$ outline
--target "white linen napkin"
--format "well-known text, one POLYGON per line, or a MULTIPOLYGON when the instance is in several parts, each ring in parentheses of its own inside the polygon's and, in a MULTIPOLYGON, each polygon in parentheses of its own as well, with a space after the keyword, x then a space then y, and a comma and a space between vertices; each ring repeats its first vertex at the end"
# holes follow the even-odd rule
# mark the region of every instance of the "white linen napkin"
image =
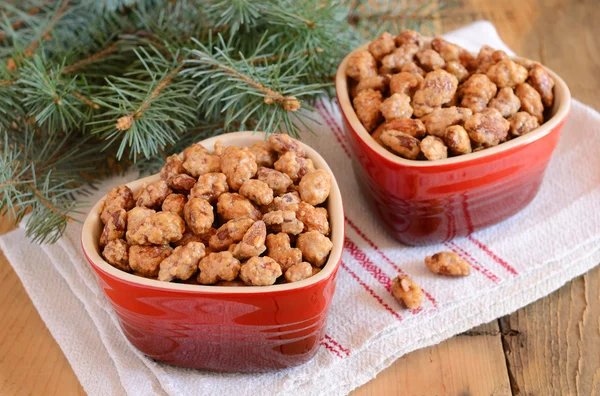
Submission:
MULTIPOLYGON (((539 194, 529 206, 513 217, 497 225, 445 244, 417 247, 403 246, 386 234, 364 200, 351 171, 352 154, 341 130, 341 117, 335 104, 320 102, 316 116, 323 125, 313 124, 316 134, 304 133, 306 143, 317 148, 333 169, 344 197, 347 220, 347 240, 322 347, 313 360, 299 367, 263 374, 222 374, 175 367, 148 359, 128 343, 118 325, 116 317, 99 287, 80 249, 80 224, 70 224, 64 237, 55 245, 39 246, 27 241, 21 228, 0 238, 0 244, 50 331, 64 352, 85 390, 91 395, 187 395, 196 394, 229 395, 235 394, 342 395, 363 384, 404 354, 436 343, 475 326, 512 312, 557 289, 567 281, 585 272, 600 262, 600 114, 575 101, 539 194), (470 261, 475 269, 471 276, 461 279, 450 279, 434 275, 423 265, 423 258, 438 250, 457 250, 470 261), (389 281, 401 270, 410 275, 428 293, 422 309, 413 312, 402 308, 389 293, 389 281)), ((489 22, 478 22, 445 36, 450 40, 474 51, 484 43, 508 51, 489 22)), ((120 182, 132 180, 137 176, 130 174, 123 178, 110 180, 103 184, 92 201, 120 182)))

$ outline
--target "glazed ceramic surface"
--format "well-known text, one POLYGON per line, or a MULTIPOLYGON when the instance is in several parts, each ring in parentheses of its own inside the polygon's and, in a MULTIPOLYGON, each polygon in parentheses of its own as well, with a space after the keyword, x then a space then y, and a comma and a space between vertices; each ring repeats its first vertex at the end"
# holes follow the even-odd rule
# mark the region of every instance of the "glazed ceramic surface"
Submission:
MULTIPOLYGON (((299 282, 260 287, 207 286, 179 283, 171 283, 139 277, 119 270, 104 261, 100 254, 98 240, 103 227, 99 217, 100 201, 91 211, 83 226, 82 237, 83 251, 96 274, 98 282, 114 309, 125 335, 134 346, 151 358, 180 366, 220 371, 252 372, 285 368, 301 364, 312 358, 318 350, 320 341, 323 336, 329 306, 334 293, 336 275, 341 258, 344 235, 344 217, 340 191, 334 177, 328 202, 333 248, 328 261, 320 272, 310 278, 299 282)), ((263 133, 240 132, 223 135, 200 142, 211 151, 217 139, 225 145, 248 146, 265 138, 263 133)), ((328 164, 312 149, 304 144, 308 157, 312 159, 316 168, 331 171, 328 164)), ((159 176, 155 175, 126 184, 134 191, 140 189, 144 183, 158 180, 159 176)))
POLYGON ((544 124, 530 133, 493 147, 478 152, 436 161, 417 161, 404 159, 389 152, 375 141, 358 120, 350 99, 346 70, 349 54, 339 66, 336 77, 336 89, 338 101, 344 120, 344 129, 357 160, 355 164, 355 175, 372 207, 392 235, 401 242, 410 245, 419 245, 443 242, 456 237, 465 236, 479 229, 498 223, 523 209, 535 196, 543 180, 544 172, 557 143, 561 130, 570 108, 571 100, 570 92, 564 81, 552 71, 548 70, 556 84, 554 90, 555 100, 544 124))

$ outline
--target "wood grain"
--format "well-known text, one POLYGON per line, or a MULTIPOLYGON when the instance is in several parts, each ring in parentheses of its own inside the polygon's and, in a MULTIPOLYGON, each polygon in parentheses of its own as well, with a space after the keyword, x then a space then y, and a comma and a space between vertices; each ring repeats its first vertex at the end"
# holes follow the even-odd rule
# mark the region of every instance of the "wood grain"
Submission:
MULTIPOLYGON (((372 381, 355 391, 354 395, 503 395, 514 394, 534 395, 557 394, 600 394, 600 269, 594 269, 587 274, 569 283, 554 294, 500 320, 477 328, 432 347, 416 351, 401 358, 372 381)), ((598 76, 600 61, 600 8, 597 0, 462 0, 444 17, 436 23, 444 32, 481 19, 490 20, 497 28, 501 38, 518 54, 544 62, 566 80, 575 98, 600 109, 600 80, 598 76)), ((0 369, 0 395, 70 395, 85 394, 69 364, 34 308, 19 280, 4 256, 0 255, 0 369)), ((11 228, 6 219, 0 219, 0 234, 11 228)))
POLYGON ((600 270, 596 269, 587 274, 570 282, 558 291, 544 299, 500 320, 500 325, 504 334, 503 341, 505 346, 507 359, 513 381, 513 394, 551 395, 557 393, 575 395, 600 395, 600 270))
POLYGON ((353 396, 406 395, 512 395, 504 357, 498 323, 495 321, 489 324, 480 326, 437 345, 419 350, 400 358, 389 368, 383 371, 371 382, 353 392, 353 396))

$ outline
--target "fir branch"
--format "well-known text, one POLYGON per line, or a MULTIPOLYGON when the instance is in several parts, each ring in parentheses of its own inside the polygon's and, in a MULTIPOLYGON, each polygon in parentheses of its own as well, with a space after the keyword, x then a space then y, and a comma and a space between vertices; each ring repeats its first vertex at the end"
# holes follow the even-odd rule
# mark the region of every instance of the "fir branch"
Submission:
POLYGON ((96 62, 113 53, 117 50, 117 43, 112 43, 107 47, 83 59, 81 59, 70 65, 65 67, 61 71, 61 73, 66 74, 75 72, 84 67, 96 62))
POLYGON ((216 44, 205 45, 195 40, 197 48, 190 51, 191 58, 186 61, 187 68, 182 71, 183 75, 197 81, 193 93, 199 101, 199 107, 206 117, 214 119, 224 112, 226 130, 232 121, 238 121, 243 129, 252 120, 256 120, 254 128, 271 134, 281 128, 295 137, 298 133, 297 123, 305 114, 296 112, 302 107, 301 97, 322 94, 322 84, 303 84, 299 81, 303 76, 301 69, 298 65, 304 63, 304 54, 296 54, 285 59, 280 55, 278 63, 256 66, 252 60, 266 57, 260 52, 271 44, 272 38, 264 37, 258 45, 255 54, 248 58, 240 54, 241 59, 237 60, 231 56, 233 51, 224 41, 220 35, 216 44))
POLYGON ((41 32, 38 37, 27 46, 23 52, 24 52, 25 57, 32 57, 36 48, 40 45, 40 41, 48 38, 52 30, 56 24, 66 12, 70 5, 69 1, 64 1, 54 14, 54 15, 46 26, 41 32))
MULTIPOLYGON (((29 16, 33 16, 37 14, 46 6, 48 2, 46 2, 41 5, 38 5, 31 8, 26 14, 29 16)), ((26 19, 22 18, 11 24, 11 31, 15 31, 23 27, 26 23, 26 19)), ((0 35, 0 40, 4 39, 8 36, 6 32, 1 32, 0 35)))
POLYGON ((176 51, 168 57, 152 46, 149 51, 143 48, 136 52, 141 66, 127 73, 125 77, 117 77, 107 81, 108 85, 96 98, 96 102, 108 109, 99 119, 88 124, 93 128, 91 133, 107 140, 108 145, 119 143, 117 157, 121 158, 129 149, 129 158, 136 160, 140 154, 147 158, 155 155, 167 145, 175 142, 179 133, 193 124, 196 114, 190 94, 192 82, 176 77, 181 69, 181 59, 176 51))

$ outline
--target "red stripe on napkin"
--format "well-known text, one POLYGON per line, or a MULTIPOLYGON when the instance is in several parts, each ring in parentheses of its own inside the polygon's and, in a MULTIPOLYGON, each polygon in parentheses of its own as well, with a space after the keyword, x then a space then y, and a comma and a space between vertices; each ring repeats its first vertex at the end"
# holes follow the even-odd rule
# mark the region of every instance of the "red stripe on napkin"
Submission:
POLYGON ((402 321, 402 317, 398 313, 393 310, 367 285, 342 261, 340 265, 344 269, 372 296, 389 312, 394 316, 400 321, 402 321))

